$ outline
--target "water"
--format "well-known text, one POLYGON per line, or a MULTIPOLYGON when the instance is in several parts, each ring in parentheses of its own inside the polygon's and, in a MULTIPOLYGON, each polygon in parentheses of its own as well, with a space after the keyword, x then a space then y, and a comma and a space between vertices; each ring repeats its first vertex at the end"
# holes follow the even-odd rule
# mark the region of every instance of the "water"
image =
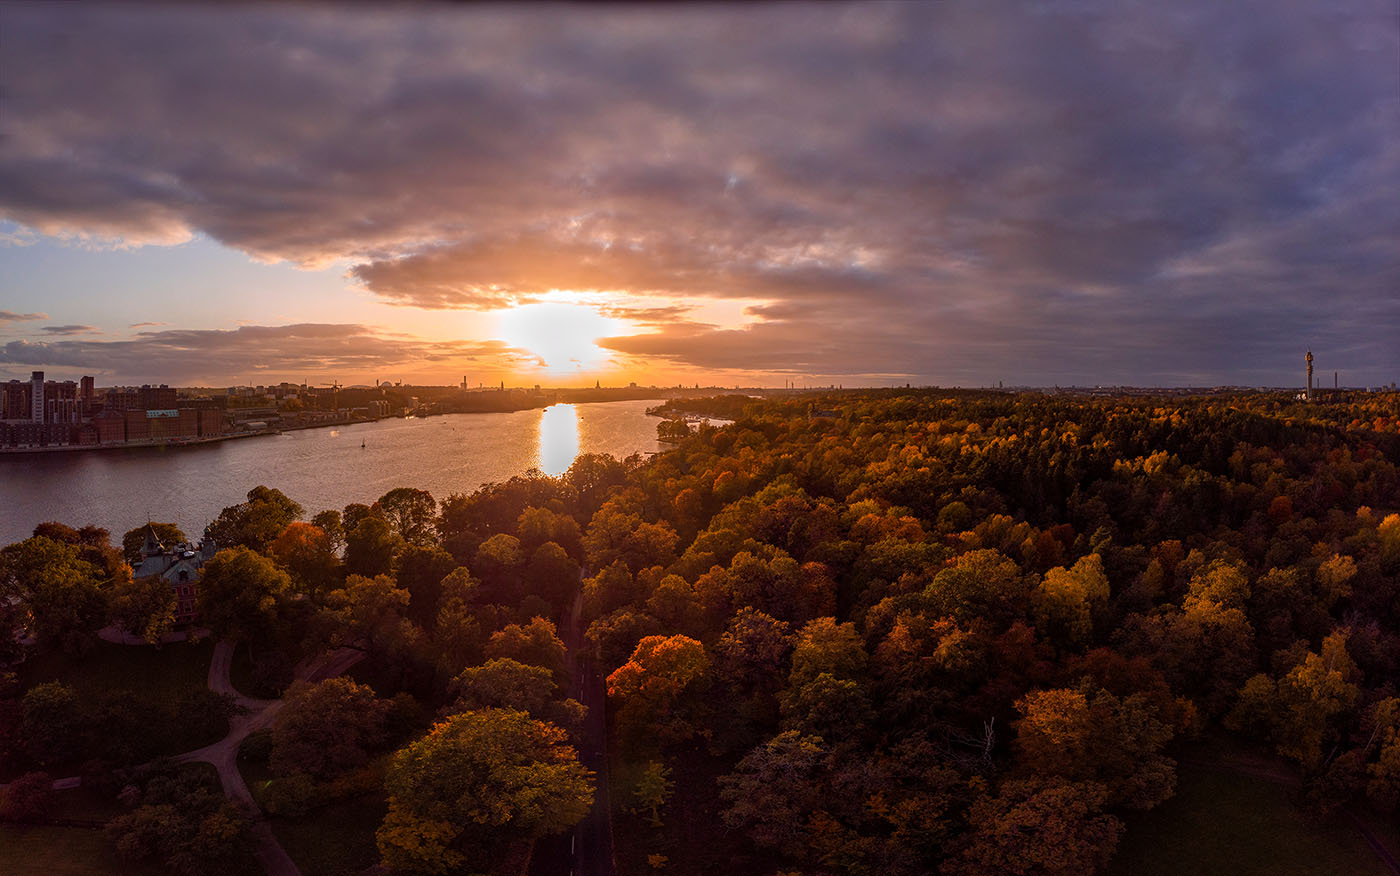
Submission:
POLYGON ((369 503, 399 485, 425 489, 440 499, 537 468, 550 476, 562 473, 579 453, 608 453, 618 457, 658 450, 656 419, 643 413, 655 400, 572 405, 562 403, 546 409, 503 413, 445 415, 423 419, 392 419, 340 427, 311 429, 172 449, 145 448, 0 456, 0 546, 26 538, 38 522, 55 520, 75 527, 91 523, 109 528, 116 543, 122 533, 150 519, 175 522, 188 534, 195 537, 224 507, 244 500, 249 489, 260 484, 279 489, 303 506, 307 515, 353 502, 369 503))

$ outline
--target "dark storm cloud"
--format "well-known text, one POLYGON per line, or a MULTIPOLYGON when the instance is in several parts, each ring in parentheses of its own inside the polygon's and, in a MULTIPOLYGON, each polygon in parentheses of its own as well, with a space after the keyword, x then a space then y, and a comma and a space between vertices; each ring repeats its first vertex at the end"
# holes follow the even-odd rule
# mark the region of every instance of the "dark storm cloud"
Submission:
POLYGON ((410 367, 419 363, 447 363, 480 358, 497 365, 529 360, 530 355, 497 341, 423 342, 357 324, 300 324, 280 326, 243 326, 233 330, 171 330, 139 332, 130 340, 64 340, 35 342, 19 340, 0 345, 0 365, 71 367, 102 372, 124 380, 158 379, 177 373, 192 381, 221 382, 225 375, 302 375, 306 373, 357 373, 373 369, 410 367))
POLYGON ((756 325, 733 331, 688 324, 682 311, 650 319, 659 333, 609 340, 612 349, 687 365, 839 375, 898 375, 947 382, 1274 382, 1290 375, 1306 343, 1354 373, 1391 377, 1400 366, 1400 254, 1400 88, 1394 7, 1386 3, 1066 4, 788 5, 670 9, 349 11, 255 6, 228 10, 38 7, 9 10, 0 153, 0 211, 31 228, 165 242, 199 231, 258 256, 313 264, 348 256, 356 279, 385 301, 411 307, 487 309, 528 301, 552 289, 621 290, 675 298, 682 309, 710 297, 755 301, 756 325))

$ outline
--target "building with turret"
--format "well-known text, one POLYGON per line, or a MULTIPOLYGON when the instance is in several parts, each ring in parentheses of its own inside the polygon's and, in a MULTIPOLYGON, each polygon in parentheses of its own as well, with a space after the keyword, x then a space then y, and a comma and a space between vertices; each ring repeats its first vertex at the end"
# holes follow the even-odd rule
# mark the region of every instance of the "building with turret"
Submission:
POLYGON ((182 543, 168 546, 163 543, 153 528, 148 525, 141 551, 141 561, 132 572, 136 579, 160 577, 171 587, 175 597, 175 618, 177 623, 192 623, 196 618, 196 590, 200 569, 216 552, 215 541, 206 535, 197 545, 182 543))

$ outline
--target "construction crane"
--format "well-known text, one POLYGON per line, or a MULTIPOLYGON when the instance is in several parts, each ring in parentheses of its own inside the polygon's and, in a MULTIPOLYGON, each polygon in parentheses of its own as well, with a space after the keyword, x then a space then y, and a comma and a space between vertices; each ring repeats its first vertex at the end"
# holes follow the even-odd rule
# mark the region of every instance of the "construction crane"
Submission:
POLYGON ((338 381, 333 379, 333 382, 319 384, 320 386, 332 388, 332 405, 331 410, 335 411, 339 409, 338 398, 338 393, 341 387, 338 381))

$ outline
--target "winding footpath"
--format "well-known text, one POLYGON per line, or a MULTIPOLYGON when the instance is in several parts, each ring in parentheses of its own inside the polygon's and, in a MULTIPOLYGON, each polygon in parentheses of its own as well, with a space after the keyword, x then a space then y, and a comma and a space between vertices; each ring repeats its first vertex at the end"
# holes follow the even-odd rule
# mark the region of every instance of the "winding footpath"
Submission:
MULTIPOLYGON (((237 755, 242 743, 248 735, 269 726, 283 705, 283 700, 266 700, 247 697, 233 687, 229 676, 236 643, 223 639, 215 645, 207 679, 208 688, 214 692, 230 696, 243 712, 229 719, 229 733, 221 740, 205 747, 174 756, 171 760, 178 763, 201 762, 210 764, 216 769, 225 795, 239 804, 254 821, 252 832, 254 855, 269 876, 302 876, 299 869, 277 840, 268 822, 261 812, 237 767, 237 755)), ((311 682, 327 679, 343 673, 365 656, 363 652, 349 648, 342 648, 302 662, 293 673, 296 680, 311 682)), ((82 779, 74 777, 54 780, 54 789, 77 787, 82 779)))
MULTIPOLYGON (((205 762, 215 767, 226 796, 242 805, 255 820, 253 829, 254 855, 269 876, 301 876, 299 869, 277 840, 270 826, 258 807, 237 766, 237 756, 243 740, 252 733, 270 726, 283 704, 283 700, 262 700, 245 696, 233 687, 229 675, 236 645, 228 640, 221 640, 215 646, 208 674, 208 686, 211 691, 231 696, 244 713, 230 719, 229 733, 218 742, 174 757, 175 762, 205 762)), ((347 670, 365 656, 362 651, 343 647, 299 664, 294 674, 295 680, 313 682, 333 677, 347 670)))

